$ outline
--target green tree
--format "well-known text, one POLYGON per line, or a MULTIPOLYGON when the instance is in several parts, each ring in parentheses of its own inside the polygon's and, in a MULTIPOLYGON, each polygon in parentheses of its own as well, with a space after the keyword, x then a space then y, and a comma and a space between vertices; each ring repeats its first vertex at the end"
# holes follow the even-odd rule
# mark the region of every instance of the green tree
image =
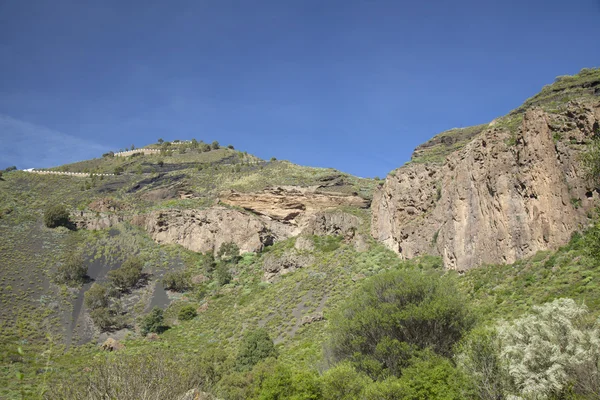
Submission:
POLYGON ((241 258, 240 255, 240 250, 238 246, 233 242, 226 242, 221 245, 217 253, 217 257, 221 260, 231 264, 237 264, 241 258))
POLYGON ((343 362, 325 372, 322 378, 323 399, 328 400, 349 400, 362 399, 365 388, 372 382, 370 378, 363 373, 356 371, 352 365, 348 362, 343 362))
POLYGON ((55 228, 61 226, 68 227, 70 224, 70 215, 68 211, 64 205, 56 204, 57 205, 52 205, 47 208, 44 213, 44 221, 45 225, 49 228, 55 228))
POLYGON ((117 288, 122 291, 126 291, 135 285, 139 281, 142 276, 143 262, 137 257, 131 257, 124 262, 120 268, 109 271, 108 276, 109 281, 117 288))
POLYGON ((108 307, 100 307, 94 309, 90 311, 90 316, 95 326, 99 328, 102 331, 109 329, 115 325, 115 320, 113 315, 108 307))
POLYGON ((161 138, 158 139, 158 144, 163 144, 164 142, 165 141, 161 138))
POLYGON ((123 174, 124 170, 124 168, 123 167, 119 165, 114 168, 113 172, 115 175, 119 175, 123 174))
POLYGON ((170 290, 177 292, 183 292, 191 288, 191 283, 188 274, 184 271, 178 271, 174 272, 170 272, 165 275, 162 280, 164 288, 170 290))
POLYGON ((467 378, 461 371, 454 367, 448 359, 441 357, 430 352, 426 351, 417 360, 411 360, 410 365, 402 371, 402 376, 398 381, 399 387, 402 394, 402 399, 411 400, 429 399, 450 400, 460 400, 472 397, 471 389, 467 378))
POLYGON ((330 323, 331 339, 331 349, 334 360, 349 360, 360 370, 375 378, 391 375, 400 376, 402 368, 407 366, 411 357, 419 351, 428 348, 443 356, 451 356, 453 346, 474 325, 474 320, 470 313, 466 300, 457 289, 452 279, 432 272, 393 270, 378 275, 364 282, 332 318, 330 323))
POLYGON ((181 321, 186 321, 191 320, 197 316, 197 313, 195 307, 191 305, 185 305, 179 310, 178 315, 178 319, 181 321))
POLYGON ((276 358, 278 354, 273 342, 269 336, 266 330, 261 328, 248 332, 243 339, 238 350, 238 354, 236 360, 236 368, 241 371, 246 371, 250 370, 260 361, 270 357, 276 358))
POLYGON ((163 323, 164 321, 163 310, 158 307, 154 307, 147 315, 142 318, 140 325, 140 330, 142 335, 145 336, 149 333, 161 333, 164 329, 163 323))
POLYGON ((213 141, 210 146, 212 150, 216 150, 220 148, 219 142, 217 141, 213 141))
POLYGON ((231 282, 232 278, 233 278, 230 272, 229 273, 229 268, 227 264, 223 263, 219 263, 217 267, 214 272, 214 277, 216 281, 219 286, 223 286, 231 282))
POLYGON ((107 308, 109 304, 108 291, 107 287, 104 284, 94 283, 85 293, 84 298, 85 304, 88 309, 93 310, 99 308, 107 308))
POLYGON ((57 282, 69 285, 78 285, 84 282, 87 274, 87 268, 85 265, 85 261, 83 257, 80 253, 71 253, 66 258, 62 264, 58 267, 56 277, 57 282))

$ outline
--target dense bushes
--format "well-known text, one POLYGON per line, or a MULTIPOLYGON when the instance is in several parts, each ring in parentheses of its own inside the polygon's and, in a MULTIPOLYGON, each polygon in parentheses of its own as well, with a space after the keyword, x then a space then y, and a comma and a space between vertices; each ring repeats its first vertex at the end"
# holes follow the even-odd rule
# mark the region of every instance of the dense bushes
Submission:
POLYGON ((108 280, 114 285, 114 287, 122 291, 128 290, 134 286, 141 279, 143 266, 142 260, 136 257, 131 257, 124 262, 120 268, 108 272, 108 280))
POLYGON ((70 222, 70 216, 68 211, 64 205, 51 205, 45 210, 43 220, 44 218, 44 224, 49 228, 55 228, 60 226, 69 227, 71 223, 70 222))
POLYGON ((87 274, 87 266, 85 265, 85 261, 82 255, 78 253, 69 253, 63 263, 59 265, 54 279, 59 283, 63 283, 72 286, 79 285, 85 281, 87 274))
POLYGON ((178 319, 181 321, 186 321, 191 320, 197 316, 196 308, 191 305, 186 305, 181 308, 178 313, 178 319))
POLYGON ((140 331, 143 336, 145 336, 149 333, 161 333, 165 328, 163 324, 164 322, 163 310, 155 306, 148 314, 141 319, 140 326, 140 331))
POLYGON ((530 313, 510 323, 502 323, 494 330, 475 332, 467 338, 457 359, 460 366, 470 375, 481 399, 495 399, 512 395, 524 398, 547 399, 570 398, 592 399, 600 396, 600 327, 598 322, 590 321, 588 317, 588 309, 584 306, 578 306, 572 299, 559 299, 549 303, 534 307, 530 313))
POLYGON ((379 378, 392 375, 400 376, 403 368, 409 365, 409 361, 417 352, 428 348, 443 356, 452 356, 452 346, 473 326, 474 321, 466 305, 466 301, 459 293, 450 279, 436 274, 411 271, 392 270, 376 276, 365 283, 340 310, 331 320, 331 350, 334 361, 349 360, 353 365, 373 378, 379 378))
POLYGON ((236 360, 236 366, 241 371, 249 370, 260 361, 269 357, 277 357, 277 351, 274 346, 273 342, 266 331, 263 329, 257 329, 246 334, 241 343, 236 360))
POLYGON ((170 272, 165 275, 162 280, 165 289, 170 290, 177 292, 183 292, 191 288, 191 283, 188 274, 184 271, 178 271, 174 272, 170 272))

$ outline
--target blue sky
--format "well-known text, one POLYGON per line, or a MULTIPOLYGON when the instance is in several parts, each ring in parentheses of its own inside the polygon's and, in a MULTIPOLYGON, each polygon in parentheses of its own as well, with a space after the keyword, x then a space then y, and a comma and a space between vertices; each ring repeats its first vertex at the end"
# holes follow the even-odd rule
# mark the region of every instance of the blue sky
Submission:
POLYGON ((20 168, 47 167, 100 156, 102 152, 154 142, 160 137, 166 140, 193 138, 229 144, 263 158, 276 157, 304 165, 330 167, 361 176, 381 176, 408 161, 414 147, 445 129, 484 123, 508 112, 560 75, 577 73, 583 67, 600 66, 600 0, 451 1, 315 0, 230 1, 226 0, 163 1, 3 0, 0 9, 0 169, 13 164, 20 168))

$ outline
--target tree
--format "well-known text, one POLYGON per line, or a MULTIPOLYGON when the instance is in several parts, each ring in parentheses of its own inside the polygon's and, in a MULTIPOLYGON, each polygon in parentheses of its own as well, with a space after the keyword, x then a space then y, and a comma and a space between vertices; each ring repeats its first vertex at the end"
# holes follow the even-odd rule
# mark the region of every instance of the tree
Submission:
POLYGON ((116 166, 113 171, 115 175, 120 175, 124 172, 124 168, 121 166, 116 166))
POLYGON ((270 357, 276 358, 278 354, 273 342, 265 329, 261 328, 249 332, 245 335, 239 348, 236 360, 236 366, 239 371, 249 371, 260 361, 270 357))
POLYGON ((108 278, 113 285, 121 291, 125 291, 134 286, 140 279, 142 275, 143 263, 138 257, 131 257, 124 262, 120 268, 108 272, 108 278))
POLYGON ((226 147, 229 149, 234 150, 234 146, 230 144, 226 147))
POLYGON ((216 150, 220 148, 219 142, 217 141, 213 141, 210 146, 212 150, 216 150))
POLYGON ((366 386, 372 382, 365 374, 355 370, 349 362, 343 362, 326 371, 322 378, 323 386, 323 399, 329 399, 350 400, 361 399, 366 386))
POLYGON ((162 160, 158 160, 157 165, 162 168, 164 165, 164 161, 162 160))
POLYGON ((61 226, 67 227, 71 224, 70 220, 70 216, 68 211, 64 205, 60 205, 52 205, 47 208, 44 214, 44 221, 45 225, 49 228, 55 228, 61 226))
POLYGON ((161 138, 159 138, 158 141, 159 144, 163 144, 164 142, 165 141, 161 138))
POLYGON ((232 278, 232 276, 230 272, 229 271, 228 265, 224 263, 220 263, 217 267, 214 272, 214 277, 216 281, 219 286, 223 286, 231 282, 232 278))
POLYGON ((84 298, 86 307, 91 310, 102 308, 107 308, 109 304, 108 294, 108 290, 106 286, 98 283, 94 283, 87 292, 85 292, 84 298))
POLYGON ((217 253, 217 257, 221 260, 233 264, 237 264, 241 257, 239 256, 240 251, 239 247, 233 242, 226 242, 221 244, 217 253))
POLYGON ((191 305, 186 305, 181 308, 178 313, 178 319, 181 321, 186 321, 191 320, 197 316, 196 308, 191 305))
POLYGON ((183 292, 187 290, 191 287, 191 283, 189 279, 188 274, 184 271, 178 271, 176 272, 170 272, 166 274, 163 278, 162 282, 165 289, 172 290, 176 292, 183 292))
POLYGON ((163 310, 158 307, 154 307, 147 315, 142 318, 140 325, 141 335, 145 336, 149 333, 161 333, 164 329, 163 323, 164 319, 163 314, 163 310))
POLYGON ((56 278, 57 282, 74 286, 83 283, 87 274, 87 268, 85 265, 85 261, 82 255, 78 253, 72 253, 67 256, 65 261, 58 267, 56 278))
POLYGON ((420 271, 392 270, 376 276, 364 282, 332 318, 330 323, 331 333, 331 350, 334 361, 349 360, 360 370, 375 378, 392 375, 400 376, 402 368, 406 367, 411 359, 418 351, 428 348, 443 356, 451 356, 453 345, 473 326, 474 321, 467 306, 467 302, 457 289, 453 281, 447 276, 440 277, 437 273, 420 271))

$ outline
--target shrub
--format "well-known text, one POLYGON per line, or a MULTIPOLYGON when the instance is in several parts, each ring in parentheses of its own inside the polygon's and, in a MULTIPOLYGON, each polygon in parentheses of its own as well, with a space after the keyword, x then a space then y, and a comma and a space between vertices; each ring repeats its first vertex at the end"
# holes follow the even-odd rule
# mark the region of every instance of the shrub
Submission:
POLYGON ((428 348, 441 355, 449 357, 452 353, 452 347, 472 326, 474 321, 466 305, 466 301, 456 288, 452 280, 432 272, 393 270, 378 275, 366 281, 351 297, 332 318, 330 325, 331 329, 331 350, 334 361, 349 360, 360 370, 365 372, 374 378, 391 375, 400 376, 402 368, 408 365, 408 361, 417 351, 428 348))
POLYGON ((98 283, 94 283, 88 290, 84 295, 85 303, 86 307, 91 310, 108 307, 109 303, 108 296, 108 291, 106 286, 98 283))
POLYGON ((49 228, 55 228, 60 226, 69 227, 70 223, 70 216, 68 211, 64 205, 52 205, 45 210, 44 217, 44 221, 45 225, 49 228))
POLYGON ((113 285, 121 291, 125 291, 134 286, 139 281, 142 276, 143 263, 138 257, 131 257, 124 262, 121 267, 115 270, 109 271, 108 278, 113 285))
POLYGON ((448 359, 438 356, 429 352, 425 352, 419 359, 411 360, 411 365, 402 371, 402 377, 397 381, 402 394, 401 398, 409 400, 429 399, 452 400, 460 400, 468 398, 472 398, 468 380, 461 372, 453 366, 448 359))
POLYGON ((160 333, 164 331, 163 320, 164 322, 163 310, 155 306, 147 315, 142 318, 140 325, 140 330, 142 335, 145 336, 149 333, 160 333))
POLYGON ((191 287, 191 283, 189 279, 188 274, 183 271, 176 272, 170 272, 165 275, 162 280, 165 289, 170 290, 177 292, 183 292, 187 290, 191 287))
POLYGON ((191 305, 186 305, 179 310, 178 315, 178 319, 181 321, 186 321, 191 320, 197 316, 197 313, 195 307, 191 305))
POLYGON ((372 382, 365 374, 355 370, 349 362, 342 362, 325 373, 322 378, 323 399, 329 399, 350 400, 361 399, 366 386, 372 382))
POLYGON ((232 278, 232 276, 226 264, 219 264, 217 268, 215 269, 214 273, 214 277, 216 281, 219 286, 223 286, 231 282, 232 278))
POLYGON ((217 141, 213 141, 210 146, 212 148, 210 149, 216 150, 220 148, 219 142, 217 141))
POLYGON ((458 365, 470 379, 478 399, 487 400, 494 400, 503 398, 507 387, 508 377, 508 371, 505 364, 500 358, 499 353, 497 331, 489 329, 477 329, 470 332, 464 339, 460 345, 456 360, 458 365))
POLYGON ((116 166, 113 171, 114 174, 116 175, 120 175, 124 172, 124 168, 121 166, 116 166))
POLYGON ((108 307, 100 307, 94 309, 90 311, 90 316, 95 326, 99 328, 102 331, 109 329, 115 325, 115 321, 111 312, 108 307))
POLYGON ((217 256, 219 259, 225 261, 229 263, 236 264, 240 259, 240 249, 235 243, 231 242, 226 242, 221 245, 218 251, 217 256))
POLYGON ((257 329, 247 333, 241 342, 236 360, 236 368, 241 371, 246 371, 250 370, 260 361, 270 357, 276 358, 278 354, 273 342, 269 336, 265 329, 257 329))
POLYGON ((72 253, 67 256, 66 259, 58 268, 56 276, 56 281, 60 283, 64 283, 68 285, 77 285, 84 282, 87 274, 87 268, 85 265, 85 261, 80 253, 72 253))
POLYGON ((158 166, 162 168, 164 166, 164 162, 163 160, 159 160, 157 163, 158 166))
POLYGON ((229 149, 234 150, 234 146, 230 144, 226 147, 229 149))
POLYGON ((252 398, 265 399, 317 400, 322 398, 319 377, 316 372, 307 370, 298 370, 278 362, 274 359, 270 358, 256 365, 252 371, 253 383, 254 388, 251 391, 257 394, 252 398))
POLYGON ((501 358, 507 362, 509 374, 514 390, 523 397, 533 396, 537 399, 562 398, 571 390, 579 391, 581 395, 600 394, 600 386, 598 381, 600 362, 600 330, 598 324, 588 324, 588 309, 584 306, 578 306, 572 299, 558 299, 541 306, 534 306, 531 313, 512 322, 500 325, 498 332, 501 358))

